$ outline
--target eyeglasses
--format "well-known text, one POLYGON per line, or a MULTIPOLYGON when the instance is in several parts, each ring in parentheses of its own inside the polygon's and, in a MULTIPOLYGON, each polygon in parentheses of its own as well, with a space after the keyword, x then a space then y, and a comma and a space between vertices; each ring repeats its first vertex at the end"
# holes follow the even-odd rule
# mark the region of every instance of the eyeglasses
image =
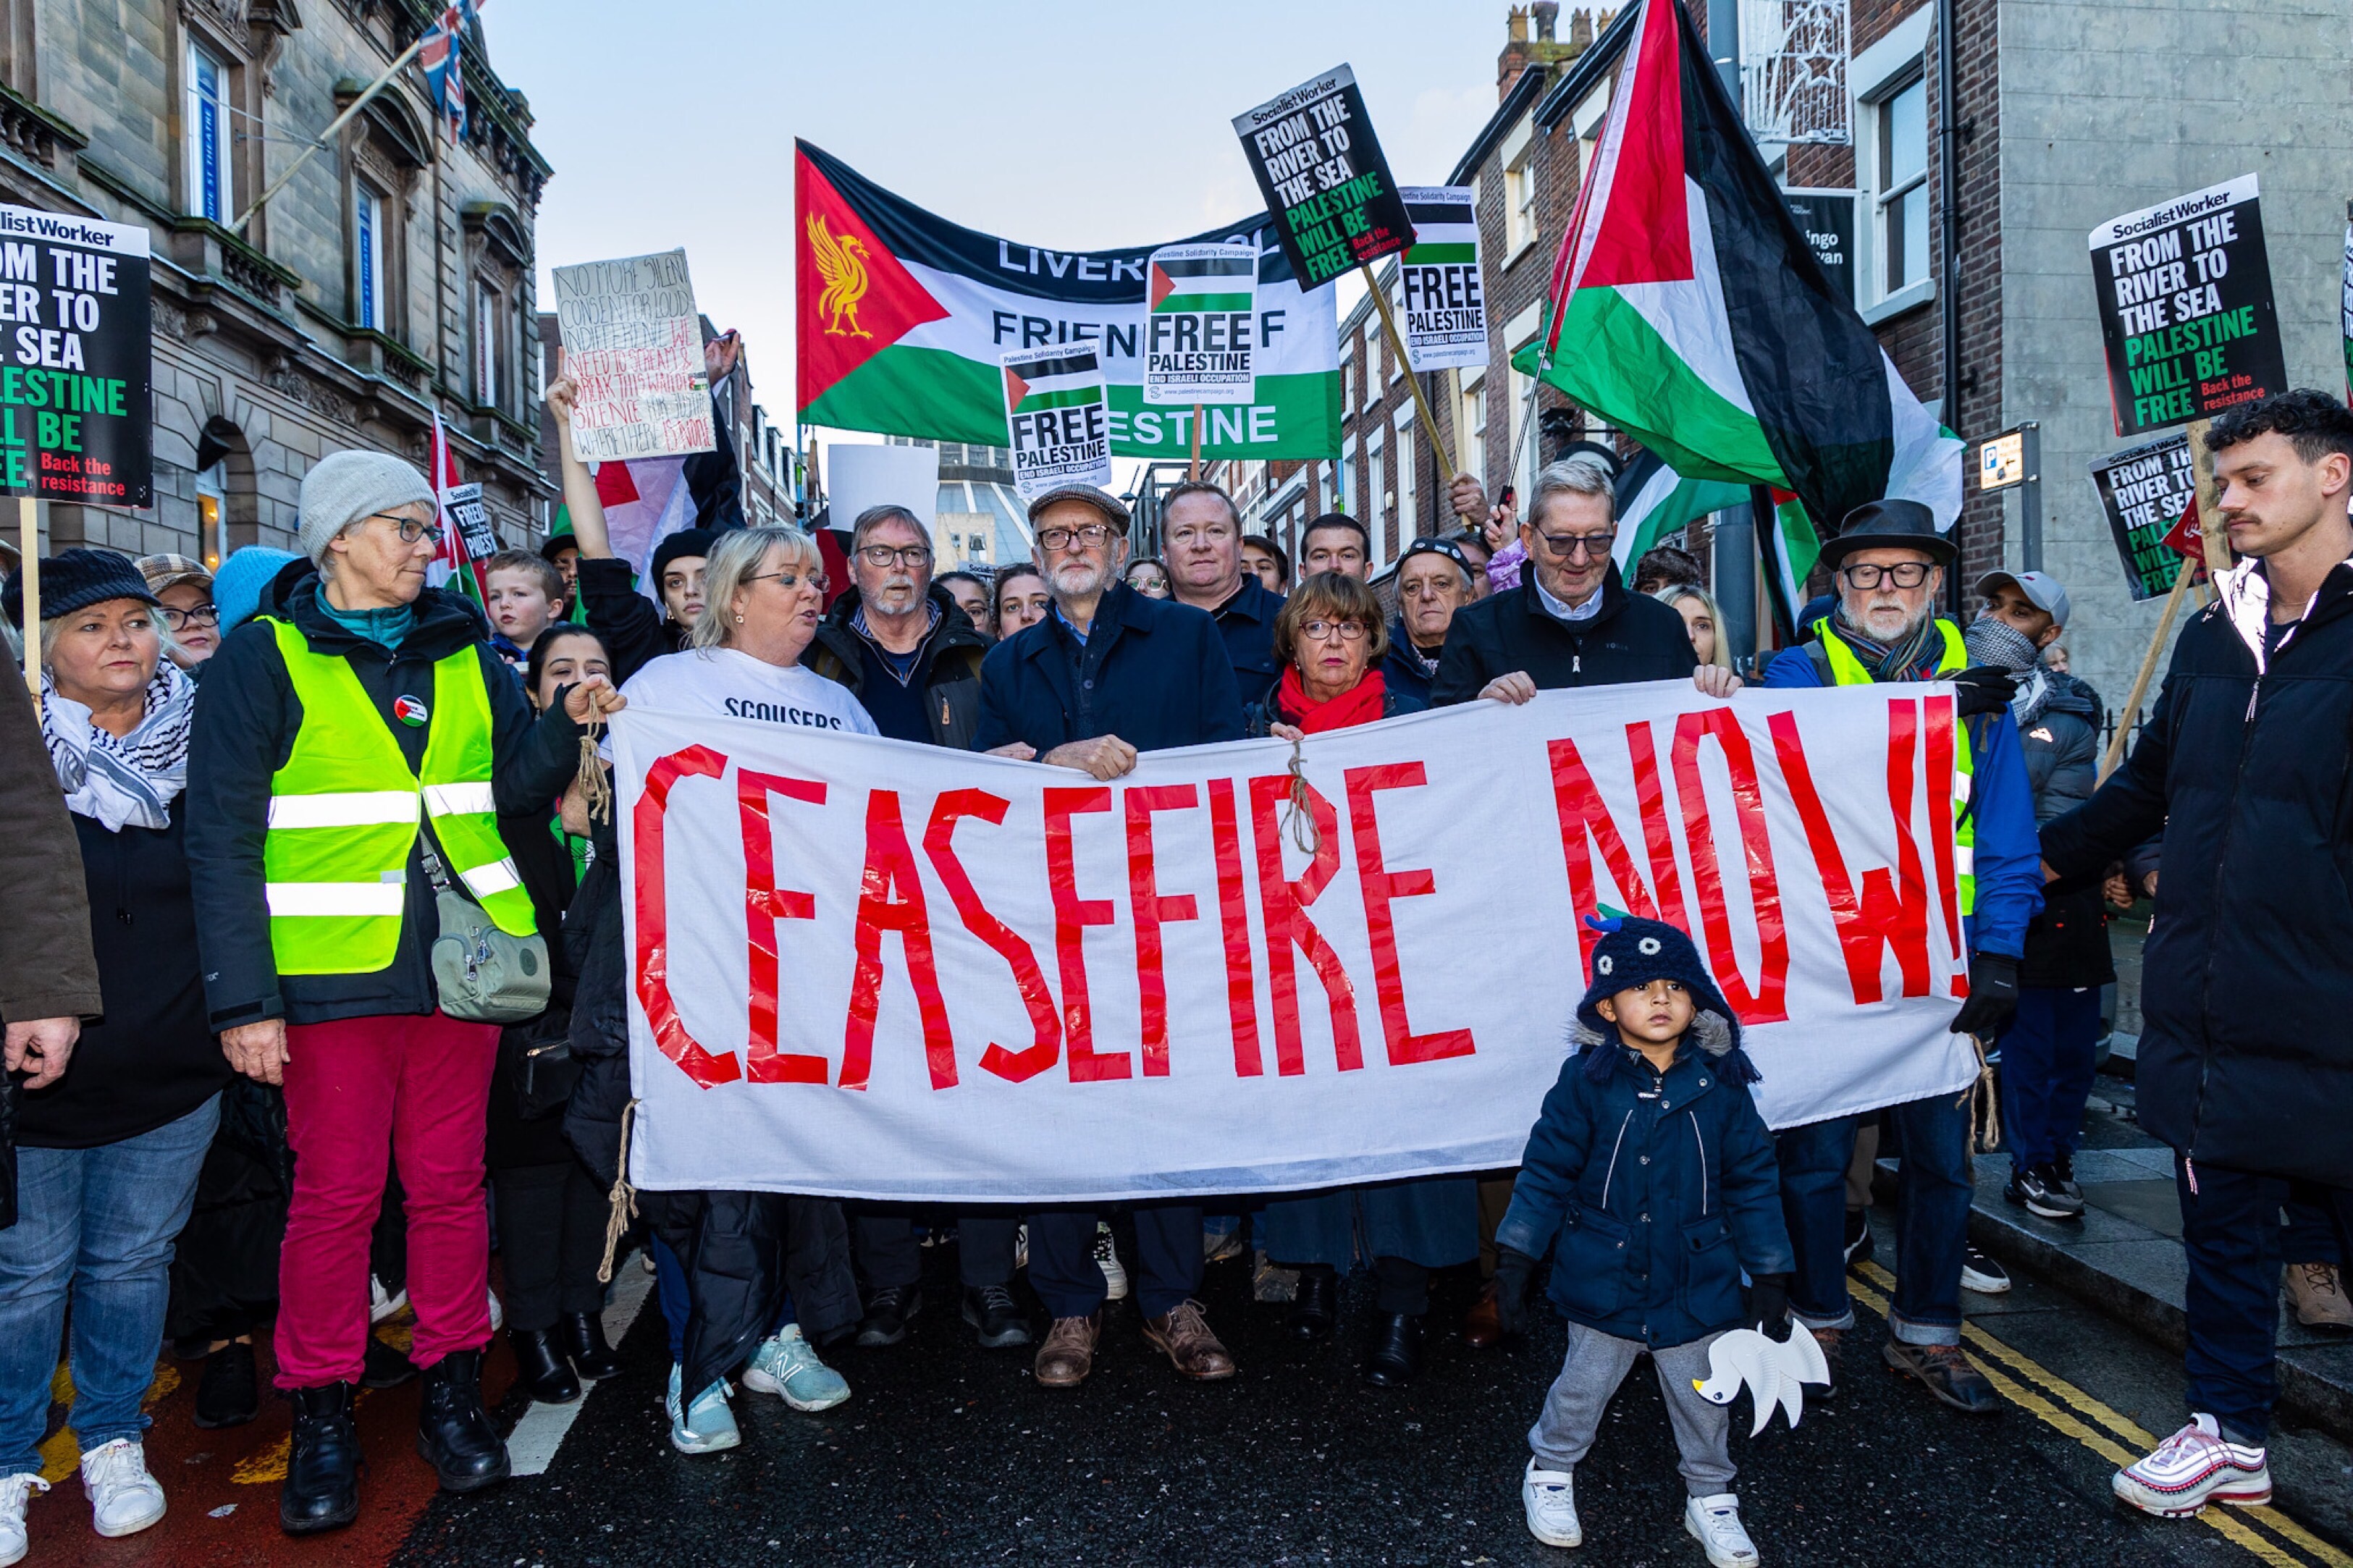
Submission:
POLYGON ((867 564, 879 568, 888 568, 894 565, 921 566, 932 557, 932 551, 927 545, 919 545, 904 547, 871 545, 860 548, 859 554, 867 564))
POLYGON ((369 520, 383 520, 394 524, 398 539, 404 543, 412 544, 422 539, 428 539, 438 546, 445 536, 445 529, 437 522, 418 521, 397 513, 380 512, 369 515, 369 520))
POLYGON ((1039 530, 1036 535, 1037 542, 1047 551, 1057 552, 1069 549, 1075 542, 1092 547, 1103 544, 1113 531, 1106 523, 1093 523, 1075 528, 1053 527, 1039 530))
POLYGON ((822 595, 829 586, 828 577, 821 572, 799 573, 789 571, 779 571, 773 573, 746 574, 745 583, 771 579, 777 581, 782 588, 788 591, 806 584, 822 595))
POLYGON ((1331 621, 1316 619, 1303 623, 1299 629, 1310 641, 1323 641, 1335 635, 1345 641, 1353 642, 1362 640, 1369 632, 1365 623, 1355 620, 1331 621))
POLYGON ((1872 563, 1851 564, 1841 567, 1839 574, 1851 586, 1864 590, 1877 589, 1885 579, 1899 588, 1908 589, 1921 587, 1932 568, 1929 563, 1907 562, 1886 566, 1872 563))
POLYGON ((1553 535, 1532 530, 1552 557, 1565 560, 1575 559, 1581 553, 1591 559, 1598 559, 1608 555, 1614 542, 1615 531, 1581 535, 1553 535))
POLYGON ((216 605, 208 603, 190 609, 181 609, 165 606, 162 608, 161 614, 167 626, 174 630, 183 630, 192 626, 213 626, 218 624, 218 613, 216 605))

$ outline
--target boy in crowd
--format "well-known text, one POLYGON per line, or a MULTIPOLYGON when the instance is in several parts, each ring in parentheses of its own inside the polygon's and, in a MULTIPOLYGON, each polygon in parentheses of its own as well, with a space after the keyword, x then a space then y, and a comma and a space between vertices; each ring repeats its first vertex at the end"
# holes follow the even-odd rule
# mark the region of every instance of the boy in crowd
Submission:
POLYGON ((541 555, 518 550, 502 550, 485 563, 486 611, 493 627, 491 646, 509 664, 520 667, 527 660, 529 650, 545 626, 562 617, 565 595, 565 579, 559 570, 541 555))
POLYGON ((1695 1384, 1710 1377, 1708 1348, 1723 1331, 1759 1322, 1772 1338, 1786 1339, 1793 1252, 1783 1222, 1772 1140, 1746 1087, 1758 1076, 1740 1049, 1740 1026, 1688 936, 1664 922, 1627 918, 1588 922, 1603 935, 1594 949, 1592 979, 1570 1034, 1580 1051, 1565 1065, 1534 1126, 1510 1207, 1498 1229, 1497 1306, 1507 1333, 1522 1326, 1526 1283, 1548 1246, 1558 1248, 1548 1293, 1569 1324, 1567 1359, 1532 1432, 1522 1496, 1530 1532, 1545 1545, 1574 1548, 1582 1539, 1572 1492, 1573 1469, 1591 1448, 1607 1403, 1642 1352, 1651 1356, 1673 1430, 1688 1494, 1683 1523, 1716 1568, 1756 1568, 1759 1559, 1740 1521, 1727 1442, 1728 1411, 1700 1397, 1695 1384), (1742 1270, 1754 1281, 1743 1302, 1742 1270))

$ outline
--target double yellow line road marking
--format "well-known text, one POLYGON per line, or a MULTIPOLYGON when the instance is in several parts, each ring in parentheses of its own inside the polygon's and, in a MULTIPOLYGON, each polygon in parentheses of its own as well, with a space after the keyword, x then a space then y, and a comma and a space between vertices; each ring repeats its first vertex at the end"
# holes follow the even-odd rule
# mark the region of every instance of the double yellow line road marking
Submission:
MULTIPOLYGON (((2000 1395, 2120 1468, 2155 1449, 2158 1438, 2130 1419, 1976 1325, 1965 1321, 1962 1338, 2000 1395)), ((2210 1507, 2196 1519, 2274 1568, 2353 1568, 2353 1556, 2318 1538, 2274 1507, 2243 1508, 2210 1507)), ((1894 1279, 1874 1262, 1858 1264, 1850 1286, 1856 1300, 1884 1319, 1894 1279)))

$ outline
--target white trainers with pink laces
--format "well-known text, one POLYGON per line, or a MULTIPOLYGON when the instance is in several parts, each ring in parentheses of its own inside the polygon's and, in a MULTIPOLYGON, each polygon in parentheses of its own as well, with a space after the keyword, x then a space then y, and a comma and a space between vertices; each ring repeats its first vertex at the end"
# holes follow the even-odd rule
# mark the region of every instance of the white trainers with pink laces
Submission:
POLYGON ((2199 1513, 2212 1500, 2243 1508, 2269 1504, 2273 1492, 2265 1448, 2228 1442, 2221 1434, 2214 1416, 2201 1412, 2181 1429, 2163 1441, 2153 1454, 2116 1473, 2112 1485, 2116 1497, 2147 1512, 2164 1517, 2188 1517, 2199 1513))

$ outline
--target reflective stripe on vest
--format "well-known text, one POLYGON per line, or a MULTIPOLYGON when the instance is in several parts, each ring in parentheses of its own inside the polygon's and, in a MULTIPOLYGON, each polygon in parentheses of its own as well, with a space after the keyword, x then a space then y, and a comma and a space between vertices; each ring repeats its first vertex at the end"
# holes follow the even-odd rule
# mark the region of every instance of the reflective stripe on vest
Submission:
POLYGON ((493 752, 490 699, 479 656, 470 645, 437 661, 422 774, 411 771, 396 737, 344 657, 317 654, 290 623, 268 617, 303 714, 290 755, 273 776, 264 849, 266 891, 275 965, 281 974, 365 973, 388 968, 396 953, 406 907, 406 876, 422 821, 428 819, 442 856, 501 930, 519 936, 535 930, 532 907, 497 828, 491 773, 493 752))
MULTIPOLYGON (((1956 773, 1951 791, 1957 823, 1955 837, 1955 866, 1958 908, 1963 918, 1974 912, 1974 814, 1966 809, 1972 797, 1973 749, 1966 731, 1955 744, 1956 773)), ((1807 628, 1818 637, 1829 661, 1836 685, 1869 685, 1876 679, 1831 627, 1828 616, 1807 628)), ((1963 634, 1950 622, 1940 617, 1936 622, 1943 650, 1935 674, 1940 678, 1955 675, 1968 666, 1963 634)))

